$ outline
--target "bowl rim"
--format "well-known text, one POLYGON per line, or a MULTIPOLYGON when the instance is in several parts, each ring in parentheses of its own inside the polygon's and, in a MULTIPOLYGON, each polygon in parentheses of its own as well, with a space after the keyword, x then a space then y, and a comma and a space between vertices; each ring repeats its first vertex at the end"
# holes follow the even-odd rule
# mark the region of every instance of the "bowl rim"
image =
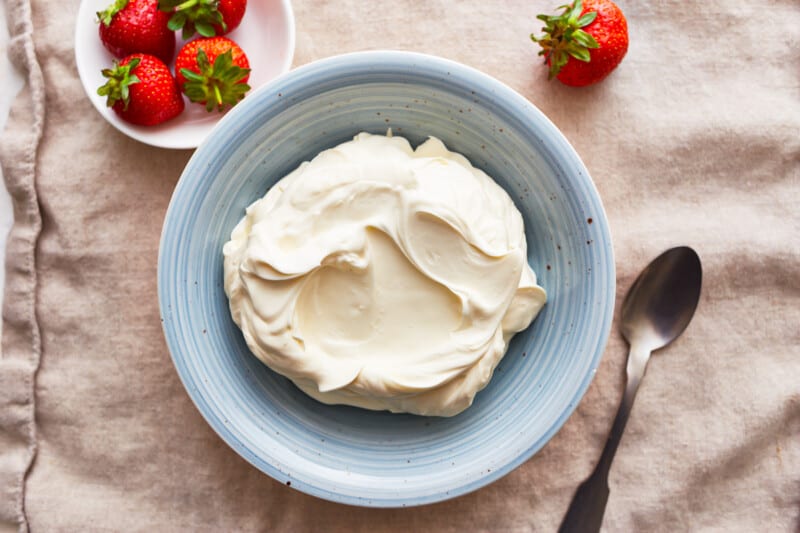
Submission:
MULTIPOLYGON (((456 71, 479 81, 495 92, 498 101, 512 108, 522 107, 548 128, 551 142, 559 143, 579 171, 587 191, 596 203, 594 214, 594 225, 603 236, 607 260, 605 285, 608 295, 602 308, 602 322, 589 366, 569 404, 542 436, 518 454, 516 458, 501 466, 495 466, 490 473, 443 492, 420 496, 398 497, 382 499, 343 494, 318 487, 292 475, 291 488, 330 501, 356 506, 386 508, 408 507, 435 503, 473 492, 500 479, 531 458, 555 436, 573 413, 584 396, 596 373, 609 339, 616 300, 616 269, 613 244, 607 214, 596 186, 583 162, 572 145, 560 130, 536 105, 506 84, 486 73, 464 64, 435 55, 399 50, 368 50, 335 55, 310 62, 280 75, 256 90, 245 102, 258 103, 259 95, 277 91, 287 80, 337 65, 346 68, 363 68, 365 64, 391 65, 400 68, 415 62, 424 62, 440 67, 442 71, 456 71)), ((287 475, 268 461, 259 457, 242 444, 224 422, 202 406, 207 401, 197 389, 191 386, 191 378, 182 371, 176 352, 181 347, 171 342, 168 321, 165 317, 168 304, 163 263, 164 247, 182 190, 190 186, 186 177, 191 171, 198 154, 214 145, 216 136, 225 131, 226 124, 249 112, 246 105, 239 104, 226 114, 206 137, 189 160, 176 185, 165 215, 159 247, 158 262, 158 292, 162 327, 172 362, 187 393, 205 420, 223 441, 254 467, 280 482, 287 475)))

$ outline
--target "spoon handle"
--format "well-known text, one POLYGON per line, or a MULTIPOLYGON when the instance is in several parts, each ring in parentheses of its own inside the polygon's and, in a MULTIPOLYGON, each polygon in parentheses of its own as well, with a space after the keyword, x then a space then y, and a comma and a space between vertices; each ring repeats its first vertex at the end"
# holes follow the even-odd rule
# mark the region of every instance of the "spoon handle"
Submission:
POLYGON ((600 531, 605 509, 609 494, 608 476, 612 462, 628 419, 633 402, 650 356, 650 351, 633 342, 630 349, 627 366, 625 391, 605 447, 594 471, 578 488, 559 529, 559 533, 587 533, 600 531))

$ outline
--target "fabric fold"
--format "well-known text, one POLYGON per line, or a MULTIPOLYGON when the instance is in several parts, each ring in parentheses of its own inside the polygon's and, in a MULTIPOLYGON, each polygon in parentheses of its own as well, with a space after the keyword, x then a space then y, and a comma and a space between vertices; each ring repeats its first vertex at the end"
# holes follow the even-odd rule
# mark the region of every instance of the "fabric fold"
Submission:
POLYGON ((0 159, 7 188, 12 198, 15 222, 9 234, 6 251, 6 274, 3 315, 2 343, 0 347, 0 529, 28 531, 28 524, 25 514, 25 478, 33 463, 36 452, 35 397, 34 383, 41 353, 41 342, 36 313, 37 276, 36 267, 36 248, 42 224, 36 188, 36 158, 44 121, 44 81, 35 53, 32 35, 31 7, 28 0, 7 0, 7 14, 10 37, 8 57, 25 77, 26 87, 17 98, 10 113, 6 132, 0 140, 0 159))

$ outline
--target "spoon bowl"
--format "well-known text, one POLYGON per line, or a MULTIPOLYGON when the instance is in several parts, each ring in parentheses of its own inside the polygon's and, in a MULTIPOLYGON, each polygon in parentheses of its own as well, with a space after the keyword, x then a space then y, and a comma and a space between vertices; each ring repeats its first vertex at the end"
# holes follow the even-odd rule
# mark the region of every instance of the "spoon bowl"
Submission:
POLYGON ((700 260, 696 252, 690 247, 683 246, 670 249, 663 253, 642 271, 629 290, 622 304, 621 317, 621 332, 630 345, 638 344, 652 351, 666 346, 682 333, 691 321, 699 300, 702 275, 700 260))

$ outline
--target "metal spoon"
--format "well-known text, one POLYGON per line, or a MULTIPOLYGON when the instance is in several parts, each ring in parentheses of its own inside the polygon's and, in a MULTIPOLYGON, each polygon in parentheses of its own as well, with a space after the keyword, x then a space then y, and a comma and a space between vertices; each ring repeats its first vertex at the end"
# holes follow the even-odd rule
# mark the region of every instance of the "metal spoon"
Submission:
POLYGON ((652 351, 662 348, 678 337, 688 325, 696 309, 700 294, 702 275, 700 259, 694 250, 688 247, 677 247, 662 253, 645 268, 632 285, 623 302, 621 316, 621 331, 630 346, 627 368, 627 382, 623 398, 601 457, 593 473, 577 490, 559 530, 563 533, 599 532, 609 494, 608 479, 609 470, 631 410, 632 405, 652 351))

